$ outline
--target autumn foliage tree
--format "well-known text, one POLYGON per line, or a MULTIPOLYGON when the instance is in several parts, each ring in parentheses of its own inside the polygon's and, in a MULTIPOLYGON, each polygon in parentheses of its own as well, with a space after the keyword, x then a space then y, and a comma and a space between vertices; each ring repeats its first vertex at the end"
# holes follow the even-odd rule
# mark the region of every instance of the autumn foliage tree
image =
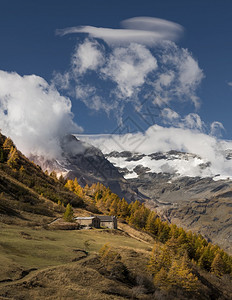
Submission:
MULTIPOLYGON (((192 233, 191 231, 186 231, 182 228, 164 221, 163 222, 156 212, 149 209, 143 204, 137 200, 128 204, 125 199, 121 199, 107 187, 100 183, 94 184, 91 186, 86 185, 83 189, 78 183, 76 179, 74 180, 68 180, 65 186, 72 191, 85 200, 85 202, 94 207, 105 214, 114 215, 128 222, 128 224, 140 230, 148 232, 155 238, 157 242, 160 242, 166 246, 161 249, 161 253, 155 254, 155 251, 152 252, 153 270, 155 268, 157 272, 161 272, 158 277, 164 278, 164 269, 168 273, 167 265, 170 269, 172 264, 170 261, 170 253, 171 251, 175 257, 177 255, 182 256, 185 254, 189 260, 193 260, 197 265, 206 270, 215 274, 231 274, 232 270, 232 257, 218 247, 208 242, 199 234, 192 233), (220 258, 218 252, 220 249, 220 258), (156 266, 157 263, 159 267, 156 266)), ((179 268, 184 265, 178 264, 179 268)), ((156 276, 154 270, 153 271, 153 276, 156 276)), ((175 269, 175 263, 172 268, 175 269)))

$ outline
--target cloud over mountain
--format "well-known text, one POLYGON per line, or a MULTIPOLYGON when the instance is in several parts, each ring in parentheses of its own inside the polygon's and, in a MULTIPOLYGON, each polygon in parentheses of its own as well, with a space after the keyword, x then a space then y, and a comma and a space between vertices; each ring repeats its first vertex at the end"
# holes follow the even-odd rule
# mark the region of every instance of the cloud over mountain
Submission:
POLYGON ((71 102, 69 98, 61 96, 57 90, 51 86, 42 78, 36 75, 24 76, 20 76, 19 74, 0 71, 0 127, 3 133, 13 139, 19 149, 26 155, 35 154, 43 155, 47 157, 56 157, 60 155, 59 138, 68 133, 72 132, 81 131, 81 128, 72 121, 73 117, 71 110, 71 102))
MULTIPOLYGON (((149 154, 159 152, 166 152, 173 150, 195 154, 200 156, 204 163, 210 162, 209 168, 208 168, 203 172, 199 169, 194 168, 194 165, 191 165, 192 169, 188 166, 184 166, 188 168, 188 176, 209 176, 222 175, 215 178, 220 179, 232 178, 232 160, 227 158, 227 153, 231 153, 232 145, 232 141, 220 140, 207 134, 203 133, 199 130, 193 130, 191 121, 188 128, 165 127, 157 125, 154 125, 148 128, 145 133, 140 132, 136 133, 100 135, 77 135, 77 137, 97 147, 107 154, 113 151, 119 151, 117 152, 127 151, 149 155, 149 154)), ((180 172, 186 174, 185 170, 179 170, 180 172)), ((194 126, 199 127, 198 123, 194 126)))

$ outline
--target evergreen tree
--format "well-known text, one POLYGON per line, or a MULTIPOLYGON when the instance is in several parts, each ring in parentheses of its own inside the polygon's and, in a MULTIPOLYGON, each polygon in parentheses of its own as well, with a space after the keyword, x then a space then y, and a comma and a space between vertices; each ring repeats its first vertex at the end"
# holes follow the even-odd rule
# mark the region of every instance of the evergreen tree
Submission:
POLYGON ((224 274, 225 270, 224 263, 222 258, 220 254, 221 253, 217 253, 212 263, 211 268, 211 272, 217 275, 218 276, 222 276, 224 274))
POLYGON ((186 256, 184 256, 181 261, 179 260, 173 260, 171 267, 168 274, 168 280, 172 286, 174 286, 182 288, 188 291, 196 291, 198 287, 198 278, 193 274, 191 269, 188 265, 186 256))
POLYGON ((69 222, 73 222, 73 216, 74 218, 73 214, 73 210, 72 207, 68 202, 68 204, 65 211, 64 216, 65 217, 63 217, 65 221, 69 222))
POLYGON ((211 245, 210 244, 206 247, 204 247, 204 250, 200 258, 198 264, 199 262, 199 266, 208 271, 210 271, 211 267, 214 257, 214 256, 210 248, 211 245))
POLYGON ((54 170, 50 173, 50 177, 51 177, 56 180, 57 180, 57 174, 54 170))
POLYGON ((18 160, 19 158, 18 153, 15 147, 14 149, 12 145, 8 158, 9 157, 7 161, 7 164, 12 168, 16 167, 17 165, 18 160))
POLYGON ((77 179, 76 177, 73 183, 74 185, 74 190, 75 194, 79 196, 81 198, 83 198, 84 195, 82 187, 78 184, 77 179))
POLYGON ((160 242, 165 243, 170 237, 169 232, 170 234, 170 229, 169 225, 165 222, 163 223, 161 222, 160 224, 158 238, 160 242))
POLYGON ((122 199, 122 200, 118 202, 118 215, 123 218, 126 218, 128 216, 129 210, 127 201, 123 198, 122 199))
POLYGON ((165 269, 165 268, 162 267, 157 273, 154 277, 154 284, 162 289, 167 289, 168 287, 168 273, 165 269))
POLYGON ((110 211, 109 214, 113 216, 116 216, 118 212, 118 203, 117 199, 114 199, 110 207, 110 211))
POLYGON ((153 234, 155 234, 156 233, 155 228, 155 221, 157 217, 156 213, 154 211, 150 211, 149 215, 148 216, 145 228, 147 231, 153 234))
POLYGON ((10 151, 11 147, 14 147, 13 141, 8 137, 9 138, 6 138, 3 144, 3 149, 6 150, 10 151))
POLYGON ((64 186, 66 182, 66 181, 62 174, 61 174, 59 178, 59 182, 63 184, 64 186))
POLYGON ((148 266, 148 268, 154 277, 163 267, 167 272, 169 270, 172 260, 172 254, 166 246, 166 245, 162 247, 157 244, 155 244, 153 249, 152 252, 148 266))
POLYGON ((0 163, 3 163, 4 161, 4 154, 3 149, 0 149, 0 163))
POLYGON ((70 191, 74 192, 75 190, 75 186, 73 180, 67 180, 67 184, 66 182, 65 187, 67 187, 70 191))

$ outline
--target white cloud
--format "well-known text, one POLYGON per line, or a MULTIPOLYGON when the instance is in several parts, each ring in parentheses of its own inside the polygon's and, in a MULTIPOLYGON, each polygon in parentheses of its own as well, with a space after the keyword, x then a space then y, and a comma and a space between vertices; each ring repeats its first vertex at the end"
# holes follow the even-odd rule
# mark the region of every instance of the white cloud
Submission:
POLYGON ((117 97, 124 98, 129 98, 135 95, 137 89, 141 87, 145 82, 147 75, 152 71, 156 70, 157 66, 157 60, 152 56, 151 52, 142 45, 135 44, 131 44, 127 47, 119 47, 114 49, 110 57, 106 66, 100 70, 103 75, 104 75, 105 79, 110 79, 117 84, 117 92, 116 90, 117 97))
POLYGON ((226 83, 230 86, 232 86, 232 82, 228 82, 226 83))
POLYGON ((58 85, 60 89, 65 90, 71 89, 70 88, 70 78, 71 76, 69 72, 64 72, 66 73, 62 74, 58 72, 54 72, 53 74, 53 78, 52 82, 53 86, 58 85))
POLYGON ((193 130, 197 130, 202 131, 204 127, 205 126, 203 121, 201 119, 199 115, 195 113, 191 113, 189 114, 183 118, 181 123, 179 123, 179 127, 192 129, 193 130))
POLYGON ((172 83, 175 78, 175 74, 174 71, 169 70, 169 71, 166 72, 168 73, 161 73, 158 79, 156 80, 155 85, 156 91, 158 92, 163 90, 163 88, 169 87, 171 83, 172 83))
POLYGON ((210 134, 217 137, 221 137, 222 135, 222 131, 225 131, 225 129, 222 123, 217 121, 214 121, 211 125, 210 127, 211 131, 210 129, 210 134))
POLYGON ((178 49, 177 45, 171 42, 167 42, 163 44, 164 48, 160 57, 160 62, 163 71, 155 82, 154 86, 156 90, 159 94, 160 98, 169 99, 173 99, 174 96, 179 100, 191 101, 197 109, 199 106, 199 100, 196 95, 196 91, 201 82, 204 77, 203 71, 199 67, 198 63, 187 49, 179 48, 178 49))
POLYGON ((117 115, 118 121, 121 117, 121 113, 126 102, 136 103, 138 94, 141 90, 146 81, 148 75, 157 69, 157 60, 145 46, 137 44, 131 44, 127 47, 118 47, 113 49, 109 53, 96 42, 86 39, 83 44, 79 45, 76 49, 72 59, 71 69, 62 76, 62 74, 55 74, 53 81, 54 85, 61 89, 70 88, 74 89, 75 98, 84 102, 86 106, 96 111, 103 110, 108 114, 112 111, 117 111, 117 115), (87 70, 92 70, 91 76, 95 76, 90 79, 87 70))
MULTIPOLYGON (((76 47, 72 60, 71 69, 63 75, 55 75, 54 81, 57 87, 61 89, 65 87, 69 88, 68 92, 73 89, 77 99, 83 101, 87 107, 97 111, 104 110, 108 115, 112 112, 118 111, 123 112, 126 103, 130 102, 135 109, 141 106, 140 104, 145 98, 154 105, 161 107, 168 104, 173 101, 183 101, 190 102, 197 106, 198 100, 196 95, 196 91, 203 77, 203 73, 198 64, 186 49, 181 49, 171 42, 167 42, 160 44, 158 49, 150 50, 143 45, 133 43, 124 47, 116 47, 107 50, 97 42, 86 39, 83 43, 76 47), (92 70, 91 75, 86 70, 92 70)), ((119 121, 121 117, 118 112, 117 116, 119 121)))
POLYGON ((67 98, 60 95, 58 91, 48 84, 43 78, 34 75, 26 76, 21 76, 16 73, 11 73, 0 71, 0 127, 5 135, 10 136, 16 144, 16 145, 25 155, 36 154, 52 157, 56 157, 60 154, 59 139, 62 136, 73 131, 81 131, 81 128, 76 125, 72 120, 73 116, 71 112, 71 101, 67 98))
MULTIPOLYGON (((109 153, 112 151, 129 151, 147 154, 158 152, 166 152, 171 150, 175 150, 199 155, 205 162, 211 162, 211 166, 206 171, 203 176, 214 176, 221 173, 221 177, 216 178, 225 178, 229 177, 232 178, 232 160, 227 160, 225 157, 225 151, 232 148, 232 141, 219 140, 212 136, 190 129, 172 127, 168 128, 156 125, 152 125, 145 133, 136 133, 134 134, 130 133, 123 135, 115 135, 79 136, 78 137, 99 148, 105 153, 109 153)), ((193 176, 200 176, 203 174, 201 169, 193 170, 194 172, 193 176)), ((188 177, 191 175, 190 169, 188 177)))
POLYGON ((161 115, 164 119, 164 122, 167 123, 172 123, 179 119, 180 119, 180 115, 176 112, 169 108, 165 108, 161 111, 161 115))
POLYGON ((102 98, 97 95, 96 94, 96 88, 88 85, 83 85, 79 84, 76 88, 75 90, 76 94, 76 98, 79 99, 89 108, 96 111, 103 110, 107 113, 111 110, 111 109, 110 105, 104 102, 102 98))
MULTIPOLYGON (((178 47, 173 41, 183 32, 183 28, 178 24, 165 20, 155 18, 141 17, 137 17, 122 21, 122 26, 126 29, 120 29, 98 28, 89 26, 68 28, 57 32, 62 35, 81 32, 88 33, 91 39, 86 38, 82 44, 78 44, 72 57, 70 70, 68 71, 69 77, 56 76, 58 80, 54 79, 56 86, 61 88, 66 86, 74 91, 71 95, 75 94, 77 99, 85 103, 86 106, 96 111, 103 110, 109 115, 112 111, 120 123, 125 107, 129 102, 136 111, 142 111, 141 103, 146 99, 149 105, 164 107, 172 102, 188 102, 199 108, 199 99, 196 94, 197 89, 203 79, 204 75, 197 62, 188 50, 178 47), (110 47, 104 46, 97 38, 101 38, 110 45, 110 47), (93 72, 86 72, 89 70, 93 72)), ((186 120, 185 124, 191 127, 190 120, 186 120)))
POLYGON ((104 41, 110 45, 123 45, 131 43, 138 43, 147 45, 151 46, 162 40, 177 40, 183 32, 183 27, 179 24, 162 19, 157 18, 141 17, 137 17, 121 21, 121 25, 127 29, 121 29, 101 28, 90 26, 83 26, 73 27, 62 29, 56 31, 57 34, 62 35, 77 33, 88 33, 91 37, 103 39, 104 41))
POLYGON ((86 39, 83 44, 79 45, 76 47, 75 52, 72 57, 72 69, 75 73, 75 75, 80 74, 80 75, 84 74, 87 70, 97 70, 99 66, 101 66, 104 62, 104 57, 100 48, 101 48, 99 44, 95 41, 91 41, 87 39, 86 39))
POLYGON ((175 40, 179 38, 182 33, 183 33, 184 29, 181 25, 178 24, 164 19, 149 17, 136 17, 128 19, 127 19, 121 22, 122 27, 129 29, 135 29, 147 31, 159 32, 164 37, 163 39, 171 40, 175 40))

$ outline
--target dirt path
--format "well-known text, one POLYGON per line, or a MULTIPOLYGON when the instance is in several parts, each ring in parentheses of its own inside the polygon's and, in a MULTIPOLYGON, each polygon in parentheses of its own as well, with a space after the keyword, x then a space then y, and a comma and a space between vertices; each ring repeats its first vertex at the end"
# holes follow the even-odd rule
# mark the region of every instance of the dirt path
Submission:
MULTIPOLYGON (((17 284, 20 284, 26 281, 28 281, 40 273, 46 271, 58 268, 64 265, 67 265, 67 262, 66 264, 56 265, 58 266, 52 266, 40 269, 37 269, 33 268, 22 272, 22 276, 20 278, 13 280, 9 279, 3 280, 0 282, 0 291, 1 289, 1 288, 17 284)), ((81 257, 76 260, 74 259, 72 262, 68 263, 68 264, 77 263, 81 261, 82 262, 86 259, 88 259, 92 256, 87 254, 86 256, 81 257)), ((76 250, 81 251, 84 253, 87 251, 78 249, 76 250)))
MULTIPOLYGON (((46 269, 39 269, 39 270, 34 268, 26 271, 24 271, 22 272, 22 276, 19 278, 14 280, 10 279, 2 280, 0 283, 0 288, 3 287, 13 285, 19 283, 21 283, 39 273, 41 271, 46 269)), ((48 269, 50 268, 45 268, 48 269)))

